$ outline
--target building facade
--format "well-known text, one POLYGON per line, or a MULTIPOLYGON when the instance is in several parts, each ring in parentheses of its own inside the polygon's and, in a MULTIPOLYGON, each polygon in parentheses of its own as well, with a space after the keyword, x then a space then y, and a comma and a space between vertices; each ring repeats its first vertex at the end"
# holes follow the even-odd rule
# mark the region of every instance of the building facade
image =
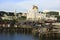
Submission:
POLYGON ((37 21, 38 20, 42 20, 40 19, 45 18, 45 14, 44 14, 40 12, 39 14, 38 7, 37 6, 33 6, 33 8, 32 9, 28 11, 27 16, 27 20, 37 21))

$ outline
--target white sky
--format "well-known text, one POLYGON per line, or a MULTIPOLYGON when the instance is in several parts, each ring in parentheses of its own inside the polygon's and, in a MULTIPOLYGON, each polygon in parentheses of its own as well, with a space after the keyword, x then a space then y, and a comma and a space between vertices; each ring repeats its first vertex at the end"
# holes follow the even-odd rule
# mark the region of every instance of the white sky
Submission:
POLYGON ((0 0, 0 11, 12 11, 16 10, 18 12, 27 12, 28 9, 29 11, 30 7, 31 9, 33 5, 37 5, 38 6, 40 11, 47 10, 60 10, 60 0, 0 0))

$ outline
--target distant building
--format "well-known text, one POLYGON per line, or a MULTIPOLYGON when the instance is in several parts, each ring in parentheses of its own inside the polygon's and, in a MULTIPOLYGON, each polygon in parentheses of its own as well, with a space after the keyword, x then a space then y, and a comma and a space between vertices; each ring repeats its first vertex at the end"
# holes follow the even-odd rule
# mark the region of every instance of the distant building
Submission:
POLYGON ((46 16, 45 20, 48 21, 57 21, 57 17, 55 16, 59 16, 59 12, 55 11, 45 11, 44 14, 45 12, 46 16))
POLYGON ((4 14, 3 17, 0 17, 4 20, 13 20, 14 14, 13 12, 7 12, 7 14, 4 14))
POLYGON ((27 16, 27 13, 22 13, 22 16, 27 16))
POLYGON ((38 20, 42 20, 40 19, 45 18, 45 14, 42 14, 42 13, 38 11, 38 7, 34 5, 32 9, 28 11, 27 16, 27 20, 37 21, 38 20))

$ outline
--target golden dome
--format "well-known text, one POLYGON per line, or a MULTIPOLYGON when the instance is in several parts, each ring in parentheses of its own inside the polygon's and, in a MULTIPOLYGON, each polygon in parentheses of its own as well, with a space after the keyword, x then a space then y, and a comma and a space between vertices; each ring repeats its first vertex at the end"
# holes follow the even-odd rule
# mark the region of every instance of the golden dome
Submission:
POLYGON ((38 7, 34 5, 33 4, 33 9, 36 9, 34 8, 38 9, 38 7))

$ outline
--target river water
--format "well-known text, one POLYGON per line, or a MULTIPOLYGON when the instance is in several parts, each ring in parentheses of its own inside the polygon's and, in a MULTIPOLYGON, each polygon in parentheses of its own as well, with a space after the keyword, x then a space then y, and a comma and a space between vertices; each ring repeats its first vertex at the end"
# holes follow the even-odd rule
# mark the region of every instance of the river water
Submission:
POLYGON ((14 32, 9 33, 11 32, 5 33, 7 32, 1 32, 0 35, 0 40, 56 40, 60 40, 60 39, 46 39, 42 38, 42 39, 40 37, 34 36, 31 34, 27 34, 14 32))
POLYGON ((4 33, 0 33, 0 40, 39 40, 38 37, 34 37, 32 36, 34 35, 30 34, 18 33, 14 32, 16 33, 6 33, 2 32, 4 33))

